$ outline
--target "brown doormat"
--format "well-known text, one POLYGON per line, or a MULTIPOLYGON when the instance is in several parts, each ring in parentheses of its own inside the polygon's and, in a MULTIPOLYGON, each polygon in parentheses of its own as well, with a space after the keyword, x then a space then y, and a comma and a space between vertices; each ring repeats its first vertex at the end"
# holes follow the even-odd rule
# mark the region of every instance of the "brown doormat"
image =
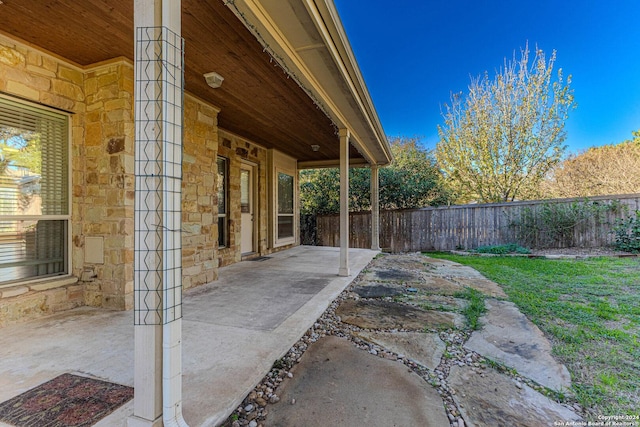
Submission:
POLYGON ((91 426, 128 401, 133 397, 134 388, 71 374, 63 374, 53 379, 0 404, 0 421, 19 427, 80 427, 91 426))

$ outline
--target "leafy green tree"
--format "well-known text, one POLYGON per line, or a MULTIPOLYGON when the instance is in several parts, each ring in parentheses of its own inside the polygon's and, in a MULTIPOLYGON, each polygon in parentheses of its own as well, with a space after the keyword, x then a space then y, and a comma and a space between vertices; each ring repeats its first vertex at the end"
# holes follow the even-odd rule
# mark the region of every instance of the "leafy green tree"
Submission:
POLYGON ((536 197, 539 185, 549 171, 560 161, 565 149, 563 143, 565 139, 564 125, 570 110, 575 107, 573 92, 570 88, 571 76, 564 82, 561 68, 554 79, 553 69, 556 57, 555 50, 547 62, 543 51, 537 49, 533 62, 529 63, 528 45, 521 53, 520 59, 505 60, 504 67, 497 71, 492 80, 487 72, 482 76, 471 80, 468 94, 464 97, 460 94, 453 95, 443 114, 444 125, 438 127, 440 141, 436 148, 436 157, 450 187, 459 202, 477 201, 488 202, 497 202, 536 197))
POLYGON ((41 174, 41 144, 39 135, 34 132, 30 132, 22 131, 16 128, 2 127, 0 130, 0 175, 5 173, 9 167, 14 167, 26 169, 35 174, 41 174))
MULTIPOLYGON (((446 204, 450 200, 444 188, 442 178, 431 152, 422 148, 416 138, 397 137, 390 140, 394 161, 391 165, 379 170, 380 194, 380 209, 394 209, 413 208, 446 204)), ((306 214, 326 214, 339 212, 339 174, 337 168, 305 170, 300 172, 300 185, 301 213, 306 214)), ((349 177, 350 183, 350 211, 370 210, 370 168, 351 168, 349 177)))

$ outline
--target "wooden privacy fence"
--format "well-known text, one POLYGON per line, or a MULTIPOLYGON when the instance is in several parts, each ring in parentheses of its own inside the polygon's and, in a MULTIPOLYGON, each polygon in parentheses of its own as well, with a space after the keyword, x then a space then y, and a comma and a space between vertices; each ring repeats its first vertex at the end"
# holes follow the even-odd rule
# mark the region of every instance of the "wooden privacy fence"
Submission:
MULTIPOLYGON (((602 247, 610 245, 614 240, 612 230, 616 220, 640 210, 640 194, 591 197, 587 199, 580 198, 488 204, 479 204, 417 209, 385 211, 380 211, 380 244, 383 249, 393 252, 403 252, 472 249, 480 246, 518 243, 531 248, 554 247, 602 247), (612 206, 580 222, 551 243, 543 230, 532 236, 529 228, 518 224, 524 218, 537 217, 537 213, 550 206, 574 206, 581 203, 597 206, 612 206)), ((371 248, 371 212, 366 212, 350 213, 350 248, 371 248)), ((318 215, 315 242, 321 246, 339 246, 339 215, 318 215)))

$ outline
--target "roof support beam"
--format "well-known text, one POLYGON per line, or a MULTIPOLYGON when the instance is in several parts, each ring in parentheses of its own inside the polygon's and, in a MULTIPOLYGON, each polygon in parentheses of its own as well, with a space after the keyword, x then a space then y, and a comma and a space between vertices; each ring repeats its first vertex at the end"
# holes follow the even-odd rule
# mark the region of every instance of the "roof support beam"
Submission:
POLYGON ((379 169, 377 165, 371 165, 371 181, 370 185, 371 201, 371 249, 378 251, 380 250, 379 235, 379 169))
POLYGON ((340 168, 339 172, 340 180, 340 259, 339 276, 350 276, 348 249, 349 249, 349 144, 350 134, 349 130, 343 128, 339 130, 340 144, 340 168))
MULTIPOLYGON (((309 169, 337 168, 339 168, 340 164, 339 159, 337 162, 333 160, 320 160, 318 161, 298 161, 297 166, 298 170, 309 169)), ((368 167, 369 163, 365 159, 359 158, 349 158, 349 167, 368 167)))

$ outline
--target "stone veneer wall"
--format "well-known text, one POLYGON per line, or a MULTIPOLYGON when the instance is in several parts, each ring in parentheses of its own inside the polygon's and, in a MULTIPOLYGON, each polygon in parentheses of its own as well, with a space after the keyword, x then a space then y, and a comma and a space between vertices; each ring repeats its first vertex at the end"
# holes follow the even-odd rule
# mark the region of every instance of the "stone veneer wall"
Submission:
MULTIPOLYGON (((24 45, 0 35, 0 92, 71 112, 72 191, 71 232, 72 260, 71 265, 73 277, 0 288, 0 326, 59 311, 85 305, 117 309, 129 309, 133 306, 134 130, 133 105, 134 79, 132 63, 119 59, 83 68, 24 45), (85 263, 85 237, 103 237, 104 263, 85 263)), ((217 205, 215 185, 218 136, 217 119, 218 110, 190 96, 185 96, 183 183, 183 284, 187 289, 217 279, 217 205)), ((264 152, 249 147, 252 154, 247 156, 257 162, 264 158, 264 152)))
POLYGON ((218 110, 192 97, 186 96, 184 106, 184 147, 183 151, 182 216, 183 231, 182 238, 183 286, 186 289, 216 280, 218 263, 216 255, 217 247, 217 199, 215 182, 217 174, 216 153, 218 145, 218 137, 217 118, 218 110))
POLYGON ((73 199, 84 201, 75 203, 78 207, 74 214, 74 275, 86 280, 85 299, 87 305, 116 309, 133 309, 134 199, 134 124, 133 109, 134 73, 132 64, 127 61, 118 61, 91 67, 84 74, 84 82, 86 106, 84 137, 84 144, 74 144, 74 159, 81 160, 85 169, 77 171, 73 179, 73 199), (85 237, 102 237, 104 250, 104 264, 89 264, 84 259, 85 237))
MULTIPOLYGON (((242 256, 240 247, 241 235, 240 222, 241 218, 240 199, 240 167, 243 160, 251 163, 257 166, 257 204, 254 208, 254 220, 258 221, 257 231, 258 232, 256 253, 263 255, 267 253, 268 235, 267 196, 267 180, 266 176, 267 164, 267 150, 221 129, 219 132, 218 155, 228 159, 229 177, 228 214, 229 240, 227 248, 219 248, 218 254, 219 266, 223 266, 241 261, 242 256)), ((217 238, 217 220, 216 222, 216 240, 217 238)))
MULTIPOLYGON (((72 134, 73 160, 71 166, 73 176, 80 174, 84 160, 78 156, 80 151, 76 148, 83 144, 85 103, 83 71, 79 68, 16 42, 4 36, 0 36, 0 92, 74 113, 71 116, 70 123, 72 134)), ((68 309, 84 305, 84 287, 74 278, 52 282, 38 282, 10 287, 0 288, 0 326, 40 315, 68 309)), ((72 209, 72 229, 77 230, 77 218, 76 211, 81 200, 73 200, 72 209)))

